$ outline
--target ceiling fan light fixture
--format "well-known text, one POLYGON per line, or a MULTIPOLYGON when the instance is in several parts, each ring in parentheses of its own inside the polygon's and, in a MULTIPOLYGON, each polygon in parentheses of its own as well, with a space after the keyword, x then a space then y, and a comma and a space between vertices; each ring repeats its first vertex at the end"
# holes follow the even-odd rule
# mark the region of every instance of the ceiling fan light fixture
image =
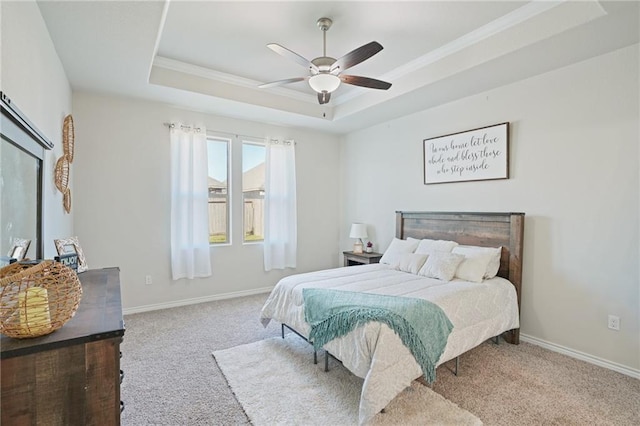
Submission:
POLYGON ((321 73, 310 77, 308 81, 311 88, 315 91, 319 93, 326 92, 330 93, 334 91, 339 87, 341 82, 340 78, 335 75, 327 73, 321 73))
POLYGON ((383 48, 380 43, 373 41, 357 48, 337 59, 327 56, 326 49, 326 33, 332 24, 332 20, 328 18, 320 18, 316 23, 323 33, 323 55, 310 61, 296 53, 276 43, 271 43, 266 46, 278 54, 279 54, 299 64, 307 69, 310 76, 285 79, 259 85, 260 88, 267 88, 304 80, 308 80, 310 86, 317 94, 319 104, 325 104, 330 101, 331 93, 338 89, 341 83, 373 89, 387 90, 391 87, 391 83, 367 77, 341 74, 342 72, 358 64, 380 52, 383 48))

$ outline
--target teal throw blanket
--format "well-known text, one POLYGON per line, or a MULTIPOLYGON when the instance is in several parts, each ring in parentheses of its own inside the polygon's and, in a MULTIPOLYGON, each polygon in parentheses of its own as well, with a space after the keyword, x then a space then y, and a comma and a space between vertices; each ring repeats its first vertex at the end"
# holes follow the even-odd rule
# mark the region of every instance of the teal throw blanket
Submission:
POLYGON ((318 289, 308 288, 303 290, 305 319, 311 327, 309 339, 317 350, 333 339, 345 335, 359 326, 372 321, 381 322, 388 325, 400 338, 403 343, 410 351, 421 367, 426 380, 431 384, 435 379, 435 365, 443 352, 453 326, 441 308, 430 302, 422 299, 354 292, 329 289, 318 289))

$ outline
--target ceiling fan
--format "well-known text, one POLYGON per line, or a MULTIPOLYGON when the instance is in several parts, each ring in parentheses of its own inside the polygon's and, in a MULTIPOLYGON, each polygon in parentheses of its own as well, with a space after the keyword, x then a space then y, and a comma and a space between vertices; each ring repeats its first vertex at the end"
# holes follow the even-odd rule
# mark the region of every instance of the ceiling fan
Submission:
POLYGON ((328 104, 332 92, 338 88, 341 82, 348 84, 369 88, 386 90, 390 88, 392 84, 387 82, 367 77, 340 74, 344 71, 368 59, 383 49, 382 45, 375 41, 370 42, 348 53, 337 60, 326 55, 326 33, 332 25, 332 19, 324 17, 317 20, 317 25, 323 32, 323 55, 310 61, 290 50, 276 43, 269 43, 267 47, 279 54, 303 66, 309 70, 309 75, 305 77, 296 77, 263 84, 258 87, 267 88, 307 80, 312 89, 317 92, 319 104, 328 104))

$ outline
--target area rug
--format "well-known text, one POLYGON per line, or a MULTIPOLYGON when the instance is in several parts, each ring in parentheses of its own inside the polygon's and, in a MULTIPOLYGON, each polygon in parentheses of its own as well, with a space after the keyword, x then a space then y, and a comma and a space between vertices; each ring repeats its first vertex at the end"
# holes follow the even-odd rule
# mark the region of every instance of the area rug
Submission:
MULTIPOLYGON (((297 336, 290 334, 284 338, 273 338, 214 352, 213 355, 233 391, 253 425, 357 425, 359 398, 363 380, 353 375, 337 361, 331 359, 329 372, 324 372, 324 356, 319 354, 319 364, 313 364, 313 348, 297 336)), ((415 381, 391 402, 383 413, 378 413, 373 420, 374 425, 483 425, 479 418, 415 381)))

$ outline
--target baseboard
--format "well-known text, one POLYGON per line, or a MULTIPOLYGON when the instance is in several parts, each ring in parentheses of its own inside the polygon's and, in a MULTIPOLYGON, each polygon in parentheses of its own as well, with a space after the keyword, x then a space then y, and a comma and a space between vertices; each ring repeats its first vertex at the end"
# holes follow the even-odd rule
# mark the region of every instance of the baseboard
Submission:
POLYGON ((530 343, 561 354, 565 355, 602 367, 609 369, 640 380, 640 371, 620 364, 585 353, 553 343, 531 336, 523 334, 520 334, 520 339, 525 342, 530 343))
POLYGON ((178 307, 214 301, 234 298, 259 294, 268 293, 272 291, 274 287, 265 287, 256 289, 234 292, 201 297, 161 303, 128 308, 123 309, 123 315, 145 312, 163 309, 178 307))

